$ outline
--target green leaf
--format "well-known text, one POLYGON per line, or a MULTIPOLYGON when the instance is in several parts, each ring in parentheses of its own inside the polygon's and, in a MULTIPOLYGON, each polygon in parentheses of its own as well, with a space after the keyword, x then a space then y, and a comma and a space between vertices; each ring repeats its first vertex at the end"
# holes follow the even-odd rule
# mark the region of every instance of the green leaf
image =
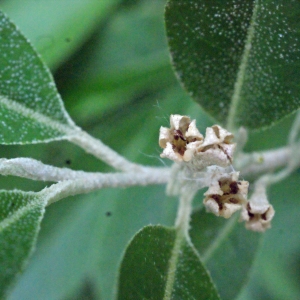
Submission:
POLYGON ((210 278, 194 249, 185 238, 182 233, 178 232, 174 229, 169 229, 162 226, 147 226, 137 233, 128 246, 121 264, 119 283, 119 288, 118 299, 126 300, 127 299, 182 299, 180 300, 189 299, 220 299, 210 278))
POLYGON ((204 207, 194 212, 192 215, 190 235, 193 243, 203 261, 209 270, 222 299, 233 300, 238 294, 247 281, 259 244, 261 238, 261 234, 249 231, 244 228, 243 224, 237 222, 237 218, 235 215, 229 220, 224 219, 205 212, 204 207))
POLYGON ((52 69, 56 68, 74 52, 83 42, 87 40, 91 33, 94 29, 121 0, 75 0, 63 0, 59 1, 35 0, 5 0, 1 2, 1 10, 5 12, 10 18, 16 22, 23 32, 31 41, 37 50, 42 56, 48 66, 52 69))
POLYGON ((37 236, 40 227, 40 223, 44 213, 46 201, 34 193, 27 193, 19 191, 0 191, 0 271, 0 298, 2 299, 18 273, 22 271, 27 260, 33 249, 37 236))
MULTIPOLYGON (((58 299, 64 299, 71 294, 73 295, 73 290, 78 289, 87 278, 94 262, 92 252, 99 250, 94 248, 91 242, 97 233, 101 233, 102 228, 99 228, 97 223, 98 219, 109 221, 102 209, 103 204, 101 192, 98 192, 96 197, 90 194, 64 200, 54 205, 47 207, 47 213, 42 225, 42 231, 37 244, 37 249, 32 258, 28 267, 10 295, 8 299, 32 298, 49 300, 58 299), (47 222, 47 218, 49 213, 53 216, 51 223, 47 222), (42 236, 47 223, 50 227, 48 231, 42 236), (77 201, 78 198, 82 198, 82 201, 77 201), (54 216, 53 209, 57 212, 54 216), (42 249, 40 243, 43 242, 42 249)), ((102 224, 105 228, 106 223, 102 224)))
POLYGON ((17 143, 28 143, 46 141, 56 139, 60 139, 66 136, 66 130, 74 126, 72 121, 64 109, 62 101, 57 91, 52 77, 48 69, 43 63, 28 41, 19 31, 16 27, 4 14, 0 12, 0 115, 1 119, 0 126, 0 143, 4 144, 17 143))
POLYGON ((298 109, 300 105, 299 93, 300 57, 300 24, 298 20, 300 9, 299 1, 232 1, 211 1, 169 0, 166 9, 165 18, 169 45, 175 69, 184 86, 193 98, 219 122, 226 125, 231 129, 242 126, 254 129, 268 126, 298 109))

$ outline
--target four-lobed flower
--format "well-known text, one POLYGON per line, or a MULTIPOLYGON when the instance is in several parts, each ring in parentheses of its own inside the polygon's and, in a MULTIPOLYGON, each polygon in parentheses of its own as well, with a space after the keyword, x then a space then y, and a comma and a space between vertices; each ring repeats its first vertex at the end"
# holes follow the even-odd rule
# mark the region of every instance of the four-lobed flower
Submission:
POLYGON ((206 196, 203 202, 208 212, 212 212, 217 216, 221 216, 225 218, 231 218, 232 214, 241 209, 247 203, 248 185, 249 185, 247 181, 238 181, 239 172, 233 172, 231 173, 223 173, 219 178, 211 183, 208 190, 204 195, 206 196))
POLYGON ((262 232, 271 227, 270 223, 275 213, 273 207, 269 203, 266 195, 265 186, 261 185, 257 186, 249 201, 247 199, 249 182, 242 180, 238 180, 239 172, 229 172, 229 166, 231 166, 236 145, 233 141, 234 135, 218 125, 208 127, 204 138, 197 128, 195 120, 192 120, 187 116, 176 115, 170 115, 170 128, 160 127, 159 144, 163 149, 161 157, 170 159, 185 166, 195 178, 197 172, 202 174, 202 186, 208 186, 208 190, 204 194, 205 197, 203 202, 208 212, 211 212, 217 216, 221 216, 225 218, 229 218, 237 211, 241 210, 241 221, 245 221, 246 228, 255 231, 262 232))
POLYGON ((176 162, 188 162, 192 168, 198 171, 208 166, 215 165, 223 167, 229 166, 232 162, 234 150, 236 146, 232 141, 233 139, 233 135, 219 125, 215 125, 206 129, 205 139, 197 128, 195 120, 191 121, 190 117, 178 115, 170 115, 170 128, 162 127, 160 128, 159 141, 159 145, 164 149, 161 155, 162 158, 168 158, 176 162))

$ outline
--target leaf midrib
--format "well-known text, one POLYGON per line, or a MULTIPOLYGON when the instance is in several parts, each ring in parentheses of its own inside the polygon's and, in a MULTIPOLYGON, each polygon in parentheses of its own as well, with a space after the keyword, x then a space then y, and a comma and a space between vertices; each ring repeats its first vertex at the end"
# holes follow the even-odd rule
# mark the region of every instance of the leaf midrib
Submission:
POLYGON ((245 78, 246 70, 248 63, 250 53, 251 49, 251 44, 255 33, 255 29, 258 7, 258 0, 256 0, 254 3, 253 13, 247 33, 247 36, 244 49, 242 56, 240 65, 236 80, 234 85, 234 89, 230 104, 228 117, 227 120, 227 129, 235 132, 235 120, 237 113, 238 106, 241 99, 240 97, 245 78))
POLYGON ((37 198, 31 201, 26 205, 22 207, 8 217, 4 219, 4 220, 0 222, 0 234, 8 227, 12 224, 18 221, 24 216, 32 209, 36 208, 37 206, 41 205, 41 199, 37 197, 37 198))
POLYGON ((175 280, 177 266, 178 260, 180 253, 180 249, 185 238, 185 236, 182 230, 178 229, 176 231, 176 235, 174 243, 174 246, 171 253, 171 257, 170 257, 166 284, 164 296, 163 300, 171 300, 173 288, 175 280))
POLYGON ((32 119, 39 123, 40 123, 58 131, 66 135, 69 135, 74 131, 75 127, 71 127, 70 125, 64 124, 50 118, 32 109, 26 107, 19 103, 4 96, 0 95, 0 105, 4 105, 5 106, 10 110, 15 112, 23 116, 24 117, 32 119))

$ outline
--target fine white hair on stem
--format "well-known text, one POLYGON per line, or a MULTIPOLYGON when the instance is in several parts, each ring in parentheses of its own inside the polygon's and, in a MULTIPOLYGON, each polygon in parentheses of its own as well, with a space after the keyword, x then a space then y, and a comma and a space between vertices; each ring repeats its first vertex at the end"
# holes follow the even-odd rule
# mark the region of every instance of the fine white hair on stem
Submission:
POLYGON ((181 232, 183 233, 185 237, 189 240, 189 233, 188 235, 190 221, 192 210, 192 202, 195 195, 198 190, 198 186, 197 188, 193 183, 185 182, 185 184, 181 187, 179 201, 179 206, 175 223, 175 227, 181 232))
POLYGON ((117 170, 128 172, 126 171, 135 171, 142 170, 144 166, 131 162, 121 155, 100 141, 82 130, 78 130, 74 131, 67 136, 67 140, 75 144, 80 147, 88 153, 103 161, 117 170))
MULTIPOLYGON (((43 164, 42 162, 29 158, 22 158, 6 159, 0 159, 0 174, 5 176, 9 175, 22 177, 34 180, 61 182, 66 182, 65 189, 68 185, 73 189, 69 192, 60 193, 55 199, 61 199, 63 195, 72 195, 87 192, 105 187, 122 187, 138 185, 163 184, 168 183, 167 191, 169 193, 180 186, 180 180, 191 183, 197 190, 205 186, 207 182, 213 179, 211 172, 200 172, 191 176, 182 174, 179 180, 171 180, 172 174, 177 170, 170 170, 175 166, 180 168, 180 164, 174 164, 172 168, 156 167, 151 167, 143 166, 142 168, 130 169, 126 172, 122 173, 95 173, 80 171, 76 171, 66 168, 60 168, 43 164), (78 182, 78 187, 75 186, 78 182)), ((276 168, 286 166, 291 158, 292 150, 288 146, 283 148, 267 151, 260 154, 264 159, 260 164, 253 165, 241 171, 241 176, 247 178, 268 172, 276 168)), ((268 178, 269 183, 280 180, 290 174, 291 170, 295 168, 297 162, 293 162, 292 168, 285 169, 278 173, 268 178)), ((228 167, 226 172, 230 172, 228 167)))
MULTIPOLYGON (((158 109, 162 111, 163 113, 163 115, 161 116, 155 116, 156 119, 160 121, 161 120, 162 120, 167 123, 169 123, 169 121, 170 115, 168 113, 164 112, 164 111, 160 105, 159 104, 157 105, 158 109)), ((158 101, 156 102, 158 103, 158 101)))
POLYGON ((197 190, 201 189, 205 187, 209 186, 209 183, 211 179, 208 177, 208 173, 204 172, 199 172, 195 177, 191 177, 183 176, 182 179, 187 182, 194 182, 197 187, 197 190))
POLYGON ((230 164, 229 167, 230 168, 232 172, 236 172, 232 164, 230 164))
POLYGON ((93 179, 89 178, 80 178, 73 180, 67 180, 61 181, 39 192, 40 196, 45 196, 48 202, 47 205, 49 205, 57 201, 69 196, 73 196, 79 194, 88 193, 99 189, 112 187, 114 188, 121 187, 140 186, 144 186, 154 184, 165 184, 169 176, 169 169, 158 169, 153 169, 149 172, 137 173, 138 172, 126 173, 114 173, 96 174, 93 179))
MULTIPOLYGON (((138 152, 144 156, 146 157, 155 159, 160 161, 160 162, 164 167, 168 167, 166 163, 159 155, 160 154, 156 155, 153 155, 147 154, 139 150, 138 152)), ((157 151, 158 153, 160 152, 158 151, 157 151)))
POLYGON ((156 104, 153 104, 153 107, 155 107, 159 109, 160 110, 162 110, 162 107, 160 105, 159 100, 156 100, 156 104))
MULTIPOLYGON (((66 168, 59 168, 43 164, 42 162, 29 158, 22 158, 6 159, 0 159, 0 175, 9 175, 22 177, 34 180, 51 181, 58 181, 82 177, 92 173, 80 171, 76 171, 66 168)), ((282 167, 287 165, 292 154, 290 147, 284 147, 278 149, 261 152, 260 155, 263 158, 261 163, 255 163, 241 170, 240 176, 244 178, 254 177, 255 176, 272 171, 277 168, 282 167)), ((138 173, 145 172, 151 172, 151 170, 160 169, 162 168, 148 167, 144 166, 143 168, 137 170, 138 173)), ((250 156, 253 154, 247 154, 250 156)))
MULTIPOLYGON (((242 159, 252 163, 248 163, 244 168, 240 168, 242 177, 254 177, 258 175, 272 171, 278 168, 286 166, 288 163, 292 154, 292 151, 290 147, 281 147, 283 148, 274 149, 263 152, 246 154, 244 156, 242 159), (261 157, 260 161, 255 160, 254 162, 252 159, 253 155, 261 157)), ((237 162, 238 167, 240 164, 240 162, 237 162)))
POLYGON ((149 184, 153 184, 155 180, 159 183, 166 183, 170 174, 169 168, 155 167, 144 167, 142 171, 138 172, 112 173, 89 172, 81 171, 76 171, 66 168, 60 168, 44 164, 42 162, 29 158, 17 158, 13 159, 0 159, 0 175, 11 175, 39 181, 52 181, 56 182, 68 180, 79 180, 84 179, 86 182, 98 180, 102 180, 106 176, 113 179, 118 178, 119 174, 124 174, 120 177, 122 178, 127 176, 130 181, 130 177, 135 178, 135 176, 140 176, 140 181, 135 179, 138 185, 143 185, 147 184, 146 179, 150 179, 149 184))

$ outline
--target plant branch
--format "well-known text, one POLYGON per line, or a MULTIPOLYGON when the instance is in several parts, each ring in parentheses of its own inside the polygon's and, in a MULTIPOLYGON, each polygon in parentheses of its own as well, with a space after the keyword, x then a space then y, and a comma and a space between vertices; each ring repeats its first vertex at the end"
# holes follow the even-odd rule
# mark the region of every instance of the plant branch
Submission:
POLYGON ((42 196, 45 196, 48 202, 47 205, 49 205, 55 202, 67 197, 72 196, 79 194, 88 193, 99 189, 112 187, 115 188, 119 187, 142 186, 150 185, 155 184, 165 184, 169 176, 169 169, 160 169, 152 169, 151 172, 138 173, 134 172, 130 173, 108 173, 104 174, 98 173, 91 181, 91 178, 83 178, 71 180, 64 180, 44 189, 38 193, 42 196))
POLYGON ((141 171, 144 167, 141 165, 133 163, 129 161, 115 151, 110 148, 103 143, 99 140, 93 137, 87 133, 81 130, 77 130, 67 137, 67 140, 75 144, 85 150, 86 152, 91 154, 97 158, 103 161, 117 170, 126 172, 131 171, 141 171))
MULTIPOLYGON (((237 159, 237 169, 241 170, 241 176, 247 178, 252 178, 264 173, 271 172, 278 168, 286 166, 291 158, 292 154, 292 149, 289 147, 281 147, 283 148, 274 149, 266 151, 247 154, 243 154, 243 157, 237 159), (247 163, 244 165, 243 161, 247 163)), ((299 166, 299 161, 298 164, 299 166)))
POLYGON ((49 165, 44 164, 41 162, 34 159, 28 158, 20 158, 8 159, 2 158, 4 159, 0 159, 0 174, 6 176, 8 175, 21 177, 33 180, 40 181, 52 181, 56 182, 64 180, 71 180, 83 178, 94 178, 98 173, 90 173, 82 171, 76 171, 66 168, 60 168, 49 165))
POLYGON ((294 171, 299 167, 300 157, 299 148, 297 144, 292 144, 290 147, 290 153, 291 153, 286 165, 281 171, 274 174, 270 173, 262 176, 255 182, 258 184, 262 184, 266 186, 268 185, 272 185, 273 184, 281 181, 290 175, 294 171))
POLYGON ((17 158, 13 159, 0 159, 0 174, 5 175, 12 175, 34 180, 51 181, 61 181, 38 193, 48 199, 48 205, 61 199, 70 196, 89 192, 103 188, 112 187, 117 187, 142 186, 154 184, 162 184, 167 183, 170 173, 170 168, 158 168, 144 167, 140 172, 112 173, 92 173, 81 171, 76 171, 65 168, 60 168, 47 165, 33 159, 27 158, 17 158))
MULTIPOLYGON (((0 174, 16 176, 34 180, 49 181, 60 181, 54 185, 41 191, 40 194, 47 196, 48 201, 48 205, 61 199, 69 196, 83 193, 87 193, 99 189, 109 187, 117 187, 142 186, 154 184, 164 184, 168 182, 171 175, 171 168, 166 168, 144 167, 122 173, 95 173, 80 171, 76 171, 66 168, 62 168, 46 165, 36 160, 28 158, 17 158, 13 159, 0 159, 0 174)), ((242 170, 241 175, 246 178, 250 177, 254 177, 267 172, 273 171, 277 168, 287 166, 287 168, 278 173, 278 175, 272 177, 270 182, 278 181, 291 173, 299 164, 299 154, 297 160, 290 160, 297 148, 295 145, 292 147, 285 147, 260 153, 244 154, 242 158, 250 164, 242 170)), ((195 181, 183 183, 180 194, 180 201, 176 224, 177 229, 181 231, 187 236, 192 200, 198 188, 195 181)))
POLYGON ((190 237, 189 236, 188 232, 189 230, 190 218, 192 210, 192 202, 195 195, 198 189, 194 182, 185 182, 181 189, 181 192, 179 202, 179 206, 177 216, 175 223, 175 225, 176 229, 183 233, 186 238, 190 237))
MULTIPOLYGON (((33 180, 42 181, 52 181, 56 182, 64 180, 71 180, 80 179, 93 180, 99 176, 105 175, 103 173, 93 172, 76 171, 66 168, 60 168, 44 164, 42 162, 29 158, 20 158, 8 159, 2 158, 0 161, 0 174, 6 176, 8 175, 21 177, 33 180)), ((241 175, 246 178, 250 177, 254 177, 267 172, 273 171, 278 168, 286 166, 290 160, 292 152, 291 147, 284 147, 280 148, 258 153, 243 154, 243 156, 237 159, 236 168, 241 171, 241 175)), ((142 167, 136 174, 152 173, 160 176, 168 176, 164 179, 164 183, 168 181, 171 174, 170 168, 142 167)), ((134 173, 134 171, 130 171, 128 175, 134 173)))

